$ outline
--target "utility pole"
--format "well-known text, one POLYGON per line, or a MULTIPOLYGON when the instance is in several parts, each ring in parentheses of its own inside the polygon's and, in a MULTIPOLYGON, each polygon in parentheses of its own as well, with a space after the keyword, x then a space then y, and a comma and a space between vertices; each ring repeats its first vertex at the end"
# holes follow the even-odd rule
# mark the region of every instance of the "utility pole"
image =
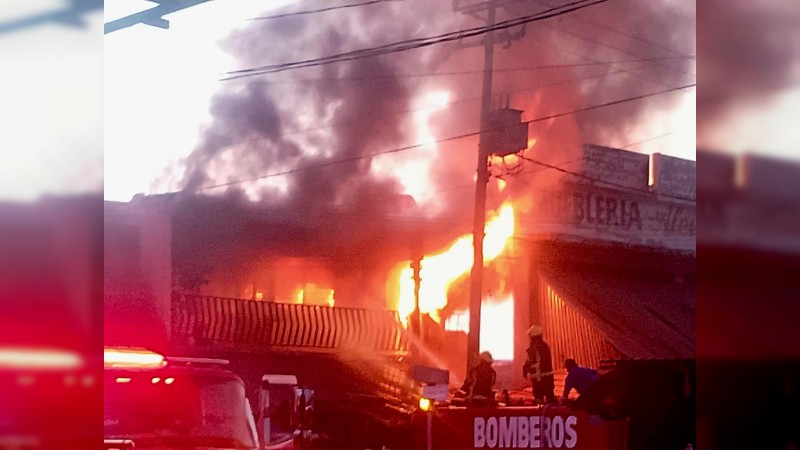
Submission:
MULTIPOLYGON (((469 315, 470 319, 467 346, 467 373, 475 362, 480 350, 481 310, 484 261, 483 256, 483 247, 486 217, 487 184, 489 179, 488 158, 493 152, 506 150, 492 147, 487 131, 492 113, 492 93, 494 46, 498 40, 509 42, 523 38, 525 31, 524 27, 516 33, 488 31, 483 35, 484 63, 481 104, 479 145, 477 163, 477 173, 474 210, 473 237, 473 264, 470 277, 469 315)), ((488 0, 484 3, 475 3, 459 7, 459 0, 454 0, 454 10, 485 20, 485 27, 495 26, 497 9, 518 0, 488 0), (485 18, 479 15, 485 12, 485 18)))
MULTIPOLYGON (((484 263, 483 258, 483 246, 485 230, 487 185, 489 179, 488 162, 489 151, 487 144, 484 128, 491 109, 494 49, 494 37, 493 32, 489 32, 484 35, 483 41, 484 53, 484 67, 480 121, 480 126, 482 131, 479 136, 479 145, 477 163, 477 175, 475 195, 473 233, 473 264, 470 276, 469 321, 469 332, 467 346, 467 374, 475 362, 480 350, 482 287, 484 263)), ((486 27, 495 25, 496 7, 495 0, 489 0, 486 4, 486 27)))
POLYGON ((419 295, 421 283, 421 279, 420 274, 422 257, 415 256, 411 263, 411 268, 413 269, 414 291, 415 308, 411 318, 411 326, 412 330, 418 337, 422 339, 423 332, 422 319, 422 315, 420 309, 420 297, 419 295))

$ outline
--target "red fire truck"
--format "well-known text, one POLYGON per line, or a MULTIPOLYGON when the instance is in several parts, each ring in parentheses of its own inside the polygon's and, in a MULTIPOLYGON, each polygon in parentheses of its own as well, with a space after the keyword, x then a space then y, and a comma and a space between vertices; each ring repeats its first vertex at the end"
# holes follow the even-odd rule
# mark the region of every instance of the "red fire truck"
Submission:
POLYGON ((271 374, 263 376, 258 401, 258 412, 254 415, 245 393, 245 384, 237 375, 225 368, 227 361, 217 359, 169 357, 140 348, 105 348, 104 353, 104 438, 107 449, 143 448, 217 449, 295 449, 308 447, 315 437, 310 432, 310 421, 313 410, 313 391, 299 387, 295 376, 271 374))
POLYGON ((222 368, 223 361, 196 359, 166 358, 162 355, 142 349, 120 348, 106 348, 104 352, 104 437, 107 447, 119 446, 132 441, 136 448, 219 448, 258 449, 258 441, 254 419, 245 395, 244 383, 234 374, 222 368))
POLYGON ((380 426, 378 421, 362 421, 364 414, 349 414, 346 405, 329 405, 317 412, 313 390, 301 388, 295 375, 263 375, 251 409, 244 382, 225 367, 226 361, 200 358, 166 358, 158 354, 138 349, 106 349, 104 428, 108 448, 125 448, 125 442, 133 442, 137 448, 225 448, 248 449, 368 449, 416 450, 421 449, 454 450, 520 448, 604 450, 684 449, 694 442, 693 385, 689 371, 674 365, 652 362, 621 364, 603 377, 573 404, 482 407, 453 406, 448 396, 437 399, 420 396, 417 411, 389 426, 380 426))
POLYGON ((596 416, 564 406, 518 407, 478 408, 450 407, 426 413, 431 416, 430 436, 426 425, 425 433, 426 445, 419 448, 454 449, 534 448, 546 449, 627 450, 627 420, 612 421, 604 420, 596 416))
POLYGON ((420 398, 420 407, 424 415, 415 418, 417 434, 417 449, 458 450, 510 448, 573 449, 600 450, 683 450, 695 446, 695 400, 694 361, 618 361, 605 366, 611 370, 594 383, 586 393, 568 405, 508 406, 475 408, 445 405, 437 409, 433 400, 420 398))

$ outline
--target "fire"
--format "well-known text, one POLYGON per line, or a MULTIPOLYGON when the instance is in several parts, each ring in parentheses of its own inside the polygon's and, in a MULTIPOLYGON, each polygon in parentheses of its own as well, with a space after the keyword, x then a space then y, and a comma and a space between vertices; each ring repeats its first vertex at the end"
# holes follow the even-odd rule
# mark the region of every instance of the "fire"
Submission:
POLYGON ((514 166, 520 163, 520 158, 515 154, 503 156, 489 155, 489 161, 492 166, 514 166))
MULTIPOLYGON (((459 238, 445 251, 437 255, 427 256, 422 260, 420 276, 422 280, 420 287, 420 312, 428 315, 437 322, 441 321, 440 312, 447 304, 447 290, 452 283, 471 269, 473 261, 472 234, 465 234, 459 238)), ((510 202, 506 202, 500 209, 497 215, 486 226, 484 244, 484 263, 491 261, 500 255, 506 246, 508 239, 512 237, 514 232, 514 211, 510 202)), ((408 326, 408 318, 415 308, 413 270, 409 267, 410 261, 403 262, 404 268, 400 271, 399 280, 400 291, 398 305, 398 312, 404 325, 408 326)))
POLYGON ((299 304, 321 305, 334 306, 335 302, 335 291, 332 289, 318 287, 316 284, 308 283, 295 289, 292 299, 294 303, 299 304))
MULTIPOLYGON (((498 299, 487 298, 482 301, 481 310, 481 322, 480 351, 490 351, 496 360, 513 360, 514 330, 513 324, 514 310, 514 298, 510 294, 502 298, 498 299)), ((444 327, 445 331, 461 331, 468 334, 470 315, 468 310, 460 310, 453 313, 445 322, 444 327)))

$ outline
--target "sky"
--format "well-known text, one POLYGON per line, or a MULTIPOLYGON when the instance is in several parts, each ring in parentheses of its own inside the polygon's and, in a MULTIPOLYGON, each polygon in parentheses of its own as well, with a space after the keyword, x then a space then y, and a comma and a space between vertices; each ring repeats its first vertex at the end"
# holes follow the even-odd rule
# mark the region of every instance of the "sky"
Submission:
MULTIPOLYGON (((213 95, 224 87, 219 78, 223 72, 239 67, 236 58, 222 49, 220 42, 236 30, 245 28, 252 23, 248 19, 290 3, 291 0, 262 1, 228 0, 211 2, 169 15, 170 26, 168 30, 139 25, 105 35, 105 125, 104 148, 105 199, 128 202, 136 193, 164 192, 165 188, 155 182, 171 172, 198 146, 203 130, 214 119, 209 111, 213 95)), ((631 137, 631 141, 643 140, 669 132, 669 136, 636 146, 630 149, 651 152, 657 151, 688 159, 695 159, 695 97, 693 89, 680 94, 679 106, 662 116, 649 127, 639 127, 631 137)), ((118 0, 107 4, 105 11, 105 22, 148 8, 153 4, 138 0, 118 0)), ((417 133, 421 142, 437 138, 422 122, 417 133)), ((420 173, 419 164, 406 162, 403 166, 407 173, 420 173)), ((281 46, 292 45, 292 41, 274 43, 281 46)), ((437 92, 438 96, 448 96, 448 92, 437 92)), ((382 170, 379 160, 375 170, 382 170)))
MULTIPOLYGON (((168 15, 171 27, 167 30, 142 25, 138 25, 105 35, 105 199, 127 201, 137 193, 148 191, 152 182, 173 162, 189 153, 197 142, 200 126, 210 120, 208 109, 211 96, 220 87, 219 74, 235 66, 235 60, 220 48, 219 42, 233 30, 248 25, 247 19, 290 2, 281 0, 228 0, 210 2, 168 15)), ((138 0, 119 0, 105 4, 105 22, 149 8, 154 4, 138 0)))
MULTIPOLYGON (((98 192, 102 187, 103 75, 101 39, 103 22, 102 12, 98 9, 83 16, 83 27, 54 23, 43 23, 0 33, 0 123, 2 127, 3 160, 0 166, 0 200, 33 200, 46 193, 67 193, 98 192)), ((31 0, 16 2, 4 2, 0 17, 0 25, 19 22, 64 7, 65 2, 57 0, 31 0)))

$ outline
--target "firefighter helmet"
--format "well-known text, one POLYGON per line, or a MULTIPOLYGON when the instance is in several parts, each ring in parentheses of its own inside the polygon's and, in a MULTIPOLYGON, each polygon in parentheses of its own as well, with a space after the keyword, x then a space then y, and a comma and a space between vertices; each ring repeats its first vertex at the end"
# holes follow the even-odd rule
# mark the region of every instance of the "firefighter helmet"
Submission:
POLYGON ((543 334, 543 328, 537 325, 532 325, 527 331, 529 336, 531 337, 535 337, 540 336, 543 334))

